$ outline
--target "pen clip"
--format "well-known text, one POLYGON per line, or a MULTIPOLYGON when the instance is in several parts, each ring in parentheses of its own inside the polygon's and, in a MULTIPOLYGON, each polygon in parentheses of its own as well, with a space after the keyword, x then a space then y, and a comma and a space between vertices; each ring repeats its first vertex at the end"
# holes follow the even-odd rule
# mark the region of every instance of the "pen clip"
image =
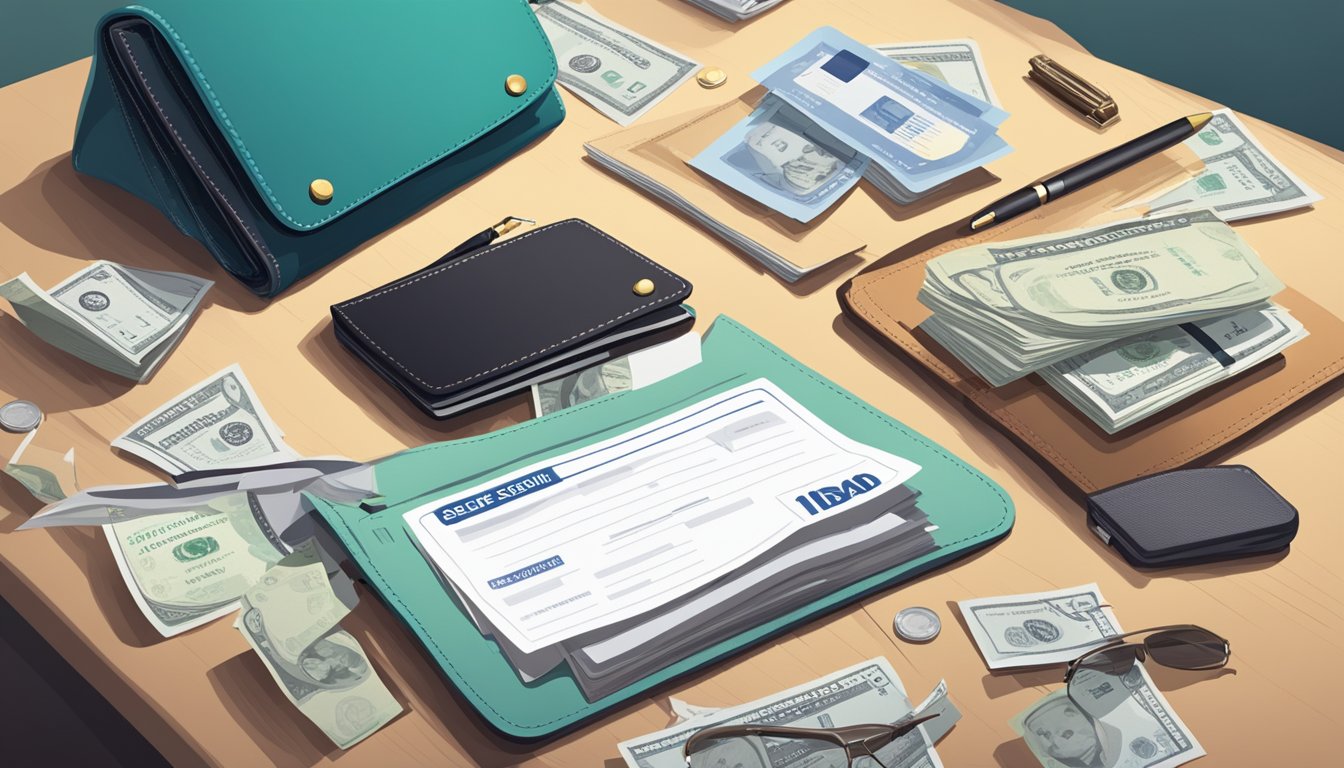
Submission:
POLYGON ((496 237, 502 236, 515 229, 523 223, 534 225, 538 223, 533 219, 523 217, 507 216, 491 228, 495 233, 496 237))
POLYGON ((422 268, 418 271, 430 269, 458 259, 467 254, 485 247, 499 237, 515 229, 522 224, 536 224, 535 220, 523 217, 507 216, 496 224, 480 232, 446 253, 438 259, 422 268))

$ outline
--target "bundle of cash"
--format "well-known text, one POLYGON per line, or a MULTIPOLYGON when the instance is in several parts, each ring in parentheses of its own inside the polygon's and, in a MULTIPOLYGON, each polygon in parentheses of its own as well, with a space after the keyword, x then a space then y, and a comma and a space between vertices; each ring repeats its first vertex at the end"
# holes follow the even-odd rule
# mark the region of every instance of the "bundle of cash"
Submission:
POLYGON ((607 19, 583 3, 547 0, 532 7, 555 53, 559 68, 557 79, 559 83, 620 125, 628 126, 693 76, 699 66, 696 62, 607 19))
MULTIPOLYGON (((942 764, 934 746, 962 716, 948 697, 946 682, 941 682, 918 706, 913 706, 901 681, 886 658, 878 657, 757 701, 733 707, 693 711, 690 716, 672 727, 619 743, 618 749, 629 768, 685 768, 684 745, 695 733, 706 728, 727 725, 743 725, 812 728, 833 728, 864 724, 896 724, 916 717, 938 714, 917 729, 877 751, 878 762, 887 768, 940 768, 942 764)), ((770 763, 752 763, 763 768, 784 768, 797 764, 786 751, 765 744, 770 763)))
POLYGON ((1230 315, 1149 332, 1108 344, 1041 369, 1038 373, 1057 392, 1111 435, 1185 398, 1267 360, 1308 335, 1307 330, 1282 307, 1266 303, 1230 315))
POLYGON ((918 299, 935 313, 927 331, 952 338, 970 352, 961 358, 997 386, 1039 368, 1111 341, 1147 331, 1224 315, 1261 303, 1284 287, 1239 235, 1211 212, 1202 211, 1145 220, 1126 221, 1056 234, 963 248, 930 260, 918 299))
POLYGON ((1078 705, 1062 690, 1051 693, 1014 718, 1010 725, 1025 741, 1043 768, 1069 768, 1073 766, 1093 766, 1109 768, 1173 768, 1207 754, 1203 748, 1155 686, 1142 664, 1137 662, 1128 670, 1109 681, 1108 695, 1124 694, 1118 707, 1097 718, 1078 705))
POLYGON ((9 301, 21 322, 42 340, 98 367, 137 382, 147 381, 184 335, 186 325, 213 281, 182 274, 133 268, 98 260, 46 292, 40 289, 26 273, 0 285, 0 296, 9 301))
POLYGON ((1123 632, 1113 612, 1106 603, 1097 585, 1093 583, 1057 590, 959 601, 958 606, 976 645, 990 670, 1066 663, 1123 632))
POLYGON ((1011 151, 996 131, 1008 114, 990 103, 948 85, 945 81, 899 63, 899 57, 865 46, 830 27, 819 29, 752 75, 769 93, 755 111, 689 161, 693 167, 755 200, 798 221, 807 222, 822 214, 863 177, 897 203, 912 203, 947 182, 1011 151))
POLYGON ((783 2, 783 0, 686 0, 690 3, 706 11, 726 20, 733 21, 741 21, 755 16, 783 2))
POLYGON ((1261 146, 1249 129, 1229 109, 1214 111, 1213 118, 1198 133, 1184 143, 1205 162, 1205 169, 1194 179, 1145 201, 1149 216, 1201 209, 1212 209, 1225 220, 1230 221, 1285 211, 1307 206, 1322 198, 1261 146))
POLYGON ((335 589, 321 562, 293 556, 271 567, 241 598, 241 607, 234 625, 261 659, 285 696, 341 749, 348 749, 383 726, 403 710, 374 670, 358 640, 339 628, 339 621, 349 612, 355 598, 348 579, 337 580, 335 589))
POLYGON ((530 682, 564 665, 589 700, 598 700, 659 669, 875 574, 934 550, 933 528, 906 482, 920 468, 902 457, 845 438, 769 381, 760 379, 685 404, 682 409, 630 430, 421 502, 402 516, 415 542, 484 635, 491 637, 523 680, 530 682))

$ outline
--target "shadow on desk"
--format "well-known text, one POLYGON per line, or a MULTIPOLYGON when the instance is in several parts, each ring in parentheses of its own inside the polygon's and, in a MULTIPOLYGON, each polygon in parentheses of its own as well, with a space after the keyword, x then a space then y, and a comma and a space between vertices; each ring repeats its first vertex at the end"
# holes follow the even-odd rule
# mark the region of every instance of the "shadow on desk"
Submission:
POLYGON ((76 173, 69 152, 40 164, 23 181, 0 194, 0 221, 25 241, 42 250, 86 260, 105 259, 134 267, 199 275, 216 282, 203 299, 203 306, 217 303, 248 314, 265 308, 266 301, 256 296, 221 268, 199 243, 177 231, 167 217, 148 204, 107 183, 76 173))

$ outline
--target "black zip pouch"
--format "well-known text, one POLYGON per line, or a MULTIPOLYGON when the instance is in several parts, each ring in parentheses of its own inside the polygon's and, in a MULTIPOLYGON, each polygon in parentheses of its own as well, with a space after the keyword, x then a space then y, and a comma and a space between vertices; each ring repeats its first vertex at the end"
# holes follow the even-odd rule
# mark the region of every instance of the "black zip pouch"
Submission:
POLYGON ((1133 480, 1095 493, 1088 497, 1088 525, 1104 542, 1115 547, 1130 564, 1139 567, 1161 567, 1218 561, 1280 551, 1287 547, 1298 531, 1298 511, 1250 468, 1239 464, 1214 467, 1173 470, 1133 480))

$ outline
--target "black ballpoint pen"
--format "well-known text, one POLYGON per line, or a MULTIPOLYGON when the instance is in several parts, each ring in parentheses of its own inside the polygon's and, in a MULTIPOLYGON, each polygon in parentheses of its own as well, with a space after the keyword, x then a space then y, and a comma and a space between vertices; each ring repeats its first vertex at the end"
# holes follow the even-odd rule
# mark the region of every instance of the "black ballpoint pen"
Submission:
POLYGON ((421 271, 440 266, 486 246, 498 238, 524 223, 535 224, 536 220, 520 217, 508 216, 495 225, 484 230, 456 247, 421 269, 421 271))
POLYGON ((1050 178, 1024 188, 1004 197, 972 216, 970 226, 971 230, 980 230, 1022 214, 1099 180, 1168 148, 1192 136, 1212 118, 1212 113, 1202 113, 1181 118, 1066 170, 1050 178))

